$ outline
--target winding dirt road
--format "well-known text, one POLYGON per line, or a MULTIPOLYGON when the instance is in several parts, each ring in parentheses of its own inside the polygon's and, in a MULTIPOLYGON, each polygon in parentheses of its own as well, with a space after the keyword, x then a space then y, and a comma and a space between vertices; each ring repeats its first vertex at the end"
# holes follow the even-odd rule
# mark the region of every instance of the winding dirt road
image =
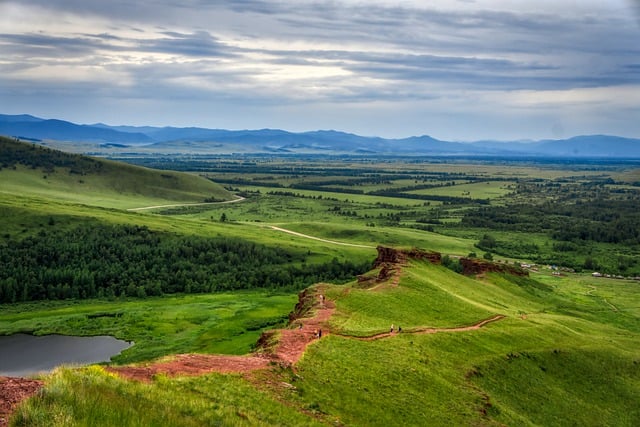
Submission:
POLYGON ((219 202, 205 202, 199 203, 177 204, 161 205, 142 207, 134 208, 130 208, 126 211, 139 211, 155 209, 161 208, 184 207, 192 206, 213 205, 227 204, 240 202, 247 199, 240 196, 233 196, 237 198, 231 200, 219 202))
POLYGON ((271 229, 282 232, 290 234, 295 236, 314 240, 326 243, 345 246, 362 248, 375 249, 375 247, 367 245, 355 244, 348 243, 330 240, 325 239, 305 234, 275 226, 270 226, 271 229))

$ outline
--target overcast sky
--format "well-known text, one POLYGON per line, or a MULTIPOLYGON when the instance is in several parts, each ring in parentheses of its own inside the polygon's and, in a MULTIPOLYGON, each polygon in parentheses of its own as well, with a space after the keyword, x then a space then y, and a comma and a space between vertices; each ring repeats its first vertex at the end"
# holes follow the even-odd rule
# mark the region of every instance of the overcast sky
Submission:
POLYGON ((234 129, 279 128, 292 131, 334 129, 366 135, 397 137, 427 134, 440 139, 454 140, 559 138, 598 132, 640 138, 640 0, 476 0, 421 1, 191 0, 0 0, 0 114, 24 113, 85 123, 104 122, 113 125, 195 126, 234 129))

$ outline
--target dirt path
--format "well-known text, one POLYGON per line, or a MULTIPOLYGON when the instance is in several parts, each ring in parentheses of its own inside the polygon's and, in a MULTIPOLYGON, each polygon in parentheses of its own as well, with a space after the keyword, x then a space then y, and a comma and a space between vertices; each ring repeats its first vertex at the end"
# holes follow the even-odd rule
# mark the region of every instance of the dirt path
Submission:
POLYGON ((406 329, 401 332, 397 331, 382 333, 364 337, 358 337, 336 334, 334 335, 354 339, 364 341, 370 341, 387 338, 401 334, 430 334, 452 332, 462 332, 475 330, 479 329, 489 323, 501 320, 507 316, 502 315, 496 315, 492 317, 478 322, 472 325, 460 327, 448 328, 431 328, 427 327, 406 329))
POLYGON ((603 301, 611 307, 612 311, 617 312, 619 311, 617 307, 611 303, 605 298, 603 298, 603 301))
POLYGON ((315 316, 311 318, 299 319, 297 320, 299 327, 292 329, 284 329, 280 331, 280 336, 278 344, 275 350, 275 355, 277 359, 291 366, 299 361, 308 344, 317 339, 316 333, 321 331, 323 337, 329 334, 328 321, 335 311, 335 304, 331 301, 326 301, 317 308, 315 316))
POLYGON ((240 196, 233 196, 237 198, 231 200, 219 202, 207 202, 197 203, 177 204, 161 205, 142 207, 134 208, 130 208, 126 211, 138 211, 156 209, 161 208, 165 208, 191 206, 212 205, 216 205, 234 203, 240 202, 246 199, 240 196))
POLYGON ((258 369, 266 369, 269 365, 270 359, 266 357, 252 356, 212 355, 205 354, 179 354, 162 359, 162 360, 143 365, 136 366, 106 367, 107 371, 113 372, 127 378, 142 381, 151 381, 156 374, 164 374, 169 376, 184 375, 199 375, 212 372, 229 373, 242 373, 251 372, 258 369))
POLYGON ((375 247, 366 245, 354 244, 329 240, 309 235, 304 234, 290 230, 275 226, 270 226, 270 228, 274 230, 279 231, 300 237, 310 239, 327 243, 345 246, 375 249, 375 247))
POLYGON ((0 427, 4 427, 8 425, 8 420, 10 415, 18 403, 36 393, 43 385, 42 381, 26 379, 24 378, 14 378, 0 377, 0 427))

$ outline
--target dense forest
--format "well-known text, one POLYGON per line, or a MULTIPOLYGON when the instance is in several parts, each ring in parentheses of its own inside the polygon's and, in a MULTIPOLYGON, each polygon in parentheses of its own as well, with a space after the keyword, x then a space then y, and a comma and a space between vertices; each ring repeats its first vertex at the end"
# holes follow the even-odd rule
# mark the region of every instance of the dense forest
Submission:
POLYGON ((462 225, 497 230, 506 230, 532 232, 549 232, 555 240, 576 242, 589 241, 630 245, 640 245, 640 214, 637 200, 610 200, 592 200, 588 202, 578 202, 571 204, 562 204, 555 202, 548 202, 540 204, 515 204, 508 206, 498 206, 482 208, 468 211, 462 219, 462 225))
POLYGON ((54 223, 49 229, 41 231, 38 235, 20 240, 9 240, 0 245, 0 303, 52 299, 81 299, 99 297, 141 297, 175 293, 198 293, 257 288, 277 290, 297 290, 319 281, 345 281, 370 269, 370 263, 355 264, 349 261, 341 262, 336 259, 322 264, 306 263, 307 254, 258 244, 240 239, 226 237, 212 238, 185 236, 153 231, 143 226, 113 225, 83 225, 71 230, 56 230, 54 223))

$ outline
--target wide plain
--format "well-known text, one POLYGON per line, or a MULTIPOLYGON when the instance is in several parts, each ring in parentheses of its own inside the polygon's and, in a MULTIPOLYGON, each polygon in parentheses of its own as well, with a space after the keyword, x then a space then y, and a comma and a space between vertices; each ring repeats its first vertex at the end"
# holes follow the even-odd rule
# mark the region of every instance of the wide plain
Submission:
MULTIPOLYGON (((226 192, 247 198, 243 202, 127 211, 136 207, 204 201, 213 197, 208 189, 187 200, 159 187, 151 198, 139 190, 115 191, 93 174, 80 178, 92 185, 90 193, 69 184, 70 168, 56 167, 44 176, 42 168, 23 165, 1 170, 0 207, 4 217, 0 245, 14 245, 43 233, 72 231, 82 224, 146 227, 153 233, 202 238, 231 237, 304 255, 307 267, 348 261, 373 263, 378 245, 439 251, 453 258, 473 254, 504 264, 536 264, 525 278, 491 272, 482 276, 463 276, 443 266, 415 260, 400 267, 393 278, 368 287, 354 279, 342 284, 300 285, 299 289, 254 289, 207 293, 181 293, 141 298, 118 294, 107 298, 22 301, 2 304, 0 332, 111 334, 137 343, 113 363, 148 362, 159 356, 188 352, 242 354, 251 351, 262 330, 287 327, 286 317, 295 304, 297 291, 308 285, 337 305, 324 337, 310 345, 300 361, 292 367, 278 366, 246 375, 213 373, 197 377, 156 377, 150 384, 125 380, 99 367, 61 368, 45 378, 44 390, 21 405, 10 422, 16 425, 132 425, 637 425, 640 420, 640 317, 638 245, 632 238, 614 242, 615 233, 606 223, 634 224, 638 215, 623 209, 640 198, 637 166, 625 164, 572 165, 433 162, 333 159, 330 171, 324 158, 251 162, 210 162, 209 170, 187 175, 206 190, 206 177, 227 187, 226 192), (468 326, 498 314, 506 317, 476 330, 421 333, 424 328, 445 329, 468 326), (389 325, 402 325, 403 333, 369 342, 360 338, 389 331, 389 325), (272 225, 330 241, 321 241, 272 229, 272 225), (585 206, 582 217, 574 210, 577 200, 585 206), (576 237, 558 232, 579 227, 576 237), (592 277, 594 268, 613 277, 592 277), (618 217, 607 217, 613 207, 618 209, 618 217), (514 214, 505 221, 505 209, 514 214), (532 215, 544 215, 532 224, 532 215)), ((188 159, 175 168, 189 171, 188 159)), ((161 171, 152 180, 162 183, 161 171)))

